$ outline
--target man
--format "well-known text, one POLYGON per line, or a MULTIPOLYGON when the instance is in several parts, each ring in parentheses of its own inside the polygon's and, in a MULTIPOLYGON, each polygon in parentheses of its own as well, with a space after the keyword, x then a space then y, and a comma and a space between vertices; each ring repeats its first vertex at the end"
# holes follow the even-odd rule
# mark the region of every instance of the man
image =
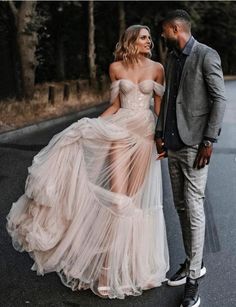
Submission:
POLYGON ((182 303, 182 307, 196 307, 200 305, 200 299, 198 291, 198 279, 207 273, 202 261, 205 231, 204 195, 210 158, 213 150, 213 145, 219 136, 226 104, 224 83, 220 60, 216 51, 209 47, 196 41, 191 34, 191 20, 189 14, 183 10, 177 10, 169 13, 162 24, 162 35, 168 47, 172 49, 167 59, 166 70, 166 88, 156 129, 156 144, 160 159, 168 155, 168 163, 175 205, 180 221, 186 255, 186 259, 180 270, 167 282, 171 286, 186 284, 182 303))

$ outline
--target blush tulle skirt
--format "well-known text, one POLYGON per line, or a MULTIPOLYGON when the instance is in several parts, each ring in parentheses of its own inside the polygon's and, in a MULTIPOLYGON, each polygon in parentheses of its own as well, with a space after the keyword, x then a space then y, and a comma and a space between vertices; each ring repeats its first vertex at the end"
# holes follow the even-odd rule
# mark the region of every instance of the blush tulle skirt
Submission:
POLYGON ((160 161, 156 161, 156 153, 153 139, 154 117, 151 111, 133 113, 121 108, 116 114, 105 118, 101 117, 95 119, 83 118, 52 138, 48 145, 37 154, 28 170, 25 192, 13 205, 7 217, 7 229, 12 238, 14 248, 20 251, 27 251, 34 260, 33 270, 42 275, 49 272, 57 272, 64 284, 74 290, 90 289, 96 294, 111 298, 123 298, 127 295, 140 295, 143 290, 159 286, 164 280, 169 267, 169 260, 162 204, 162 182, 160 161))

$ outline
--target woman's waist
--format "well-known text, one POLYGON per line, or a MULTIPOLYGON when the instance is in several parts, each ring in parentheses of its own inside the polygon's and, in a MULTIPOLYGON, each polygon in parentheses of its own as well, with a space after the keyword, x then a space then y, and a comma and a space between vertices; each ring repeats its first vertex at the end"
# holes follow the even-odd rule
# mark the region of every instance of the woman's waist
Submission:
POLYGON ((146 100, 134 100, 132 101, 128 99, 129 100, 124 99, 126 100, 121 101, 121 108, 133 110, 149 110, 150 108, 150 99, 146 100))
POLYGON ((121 109, 136 111, 138 112, 139 111, 150 111, 150 106, 148 105, 145 106, 141 105, 133 105, 121 104, 121 109))
POLYGON ((131 127, 136 130, 137 128, 142 127, 141 129, 145 130, 148 129, 154 129, 155 127, 156 122, 155 117, 153 113, 150 109, 144 109, 140 110, 138 109, 132 110, 134 109, 128 109, 121 107, 118 111, 118 112, 114 114, 113 120, 115 120, 118 124, 123 126, 124 127, 131 127))
POLYGON ((117 113, 121 114, 119 115, 125 118, 139 118, 141 117, 151 121, 155 120, 153 111, 149 108, 128 108, 121 106, 118 111, 117 113))

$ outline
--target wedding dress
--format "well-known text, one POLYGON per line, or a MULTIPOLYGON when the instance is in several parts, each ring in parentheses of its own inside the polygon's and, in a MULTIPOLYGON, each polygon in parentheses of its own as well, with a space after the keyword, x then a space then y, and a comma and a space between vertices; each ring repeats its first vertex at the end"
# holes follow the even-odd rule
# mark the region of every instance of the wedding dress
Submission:
POLYGON ((25 192, 13 205, 7 217, 7 229, 12 238, 14 248, 20 251, 27 251, 34 260, 33 270, 40 274, 56 271, 64 284, 74 290, 86 289, 90 288, 95 294, 100 295, 99 288, 104 287, 108 298, 123 298, 127 295, 140 295, 143 290, 159 286, 164 280, 169 267, 169 259, 162 203, 162 185, 160 161, 156 160, 156 153, 154 142, 155 117, 150 108, 150 103, 153 93, 162 96, 164 91, 163 86, 151 80, 145 80, 136 84, 126 78, 111 83, 111 102, 120 94, 121 107, 118 112, 110 116, 92 119, 82 118, 52 138, 48 145, 34 157, 32 165, 28 169, 25 192))

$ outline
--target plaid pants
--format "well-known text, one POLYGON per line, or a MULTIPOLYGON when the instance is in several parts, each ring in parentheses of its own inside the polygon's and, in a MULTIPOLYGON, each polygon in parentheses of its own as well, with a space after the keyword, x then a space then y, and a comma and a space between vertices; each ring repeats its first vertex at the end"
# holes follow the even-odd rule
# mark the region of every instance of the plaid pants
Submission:
POLYGON ((208 165, 201 169, 194 169, 193 165, 198 149, 198 145, 190 147, 185 147, 177 151, 168 150, 168 164, 175 206, 180 220, 184 245, 186 256, 190 264, 188 273, 189 277, 194 279, 198 278, 200 274, 203 252, 205 233, 205 221, 204 202, 205 192, 208 170, 208 165))

